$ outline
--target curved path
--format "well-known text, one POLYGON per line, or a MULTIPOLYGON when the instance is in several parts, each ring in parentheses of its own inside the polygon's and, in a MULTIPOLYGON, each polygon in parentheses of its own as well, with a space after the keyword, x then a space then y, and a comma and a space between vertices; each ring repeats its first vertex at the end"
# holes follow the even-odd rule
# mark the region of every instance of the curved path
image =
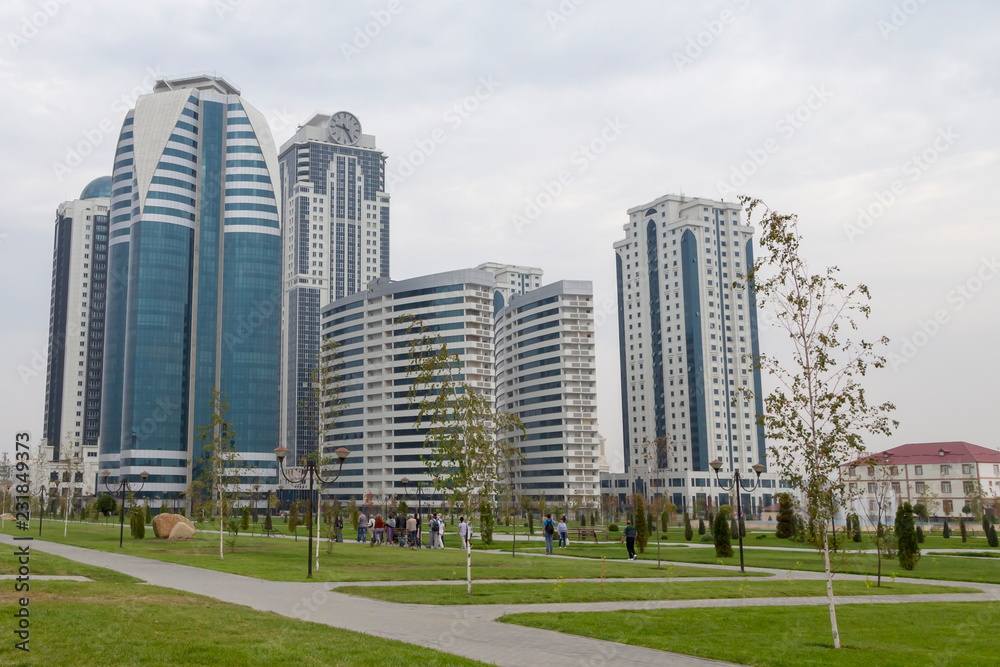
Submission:
MULTIPOLYGON (((491 605, 460 605, 448 606, 397 604, 335 593, 335 588, 344 585, 392 585, 465 584, 461 581, 405 582, 327 582, 307 583, 270 581, 144 558, 37 540, 31 542, 32 549, 128 574, 153 585, 189 592, 294 618, 419 645, 486 662, 510 667, 542 664, 556 666, 611 664, 696 666, 729 665, 722 662, 498 622, 494 620, 507 613, 713 607, 826 605, 826 597, 770 598, 491 605)), ((901 582, 954 585, 980 589, 981 593, 866 596, 839 596, 837 604, 891 604, 932 601, 1000 601, 1000 585, 896 578, 901 582)), ((794 579, 821 580, 824 573, 756 568, 746 569, 794 579)), ((636 581, 707 581, 711 577, 674 579, 640 579, 636 581)), ((703 568, 732 570, 732 566, 698 565, 703 568)), ((837 579, 866 579, 861 575, 837 575, 837 579)), ((11 536, 0 535, 0 541, 13 545, 11 536)))

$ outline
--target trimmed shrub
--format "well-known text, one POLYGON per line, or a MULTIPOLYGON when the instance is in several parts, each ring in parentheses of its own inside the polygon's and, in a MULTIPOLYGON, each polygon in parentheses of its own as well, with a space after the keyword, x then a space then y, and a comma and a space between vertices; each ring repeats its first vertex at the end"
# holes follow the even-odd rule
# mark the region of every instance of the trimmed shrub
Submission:
POLYGON ((720 508, 720 511, 716 514, 712 529, 714 544, 717 557, 731 557, 733 554, 731 543, 733 528, 727 520, 726 512, 720 508))
POLYGON ((698 525, 698 534, 703 536, 706 534, 706 530, 705 523, 703 518, 699 518, 698 525))
POLYGON ((250 523, 250 510, 248 506, 244 506, 242 509, 242 513, 240 525, 240 530, 248 530, 250 523))
POLYGON ((706 534, 702 536, 701 537, 700 541, 703 543, 708 543, 713 542, 714 539, 712 534, 706 534))
POLYGON ((485 500, 480 501, 480 538, 485 545, 491 545, 493 541, 494 522, 494 516, 491 504, 485 500))
POLYGON ((649 532, 648 522, 646 517, 645 504, 643 497, 637 493, 635 500, 636 508, 635 512, 636 518, 634 524, 637 530, 636 543, 636 548, 640 554, 644 553, 648 542, 649 532))
POLYGON ((858 543, 862 541, 860 518, 854 514, 852 524, 853 524, 852 533, 852 538, 853 542, 858 543))
POLYGON ((265 511, 264 524, 264 530, 267 532, 271 532, 273 529, 272 522, 272 518, 270 508, 265 511))
POLYGON ((942 531, 942 537, 946 539, 951 538, 951 529, 948 520, 944 519, 942 531))
POLYGON ((148 500, 144 501, 143 513, 144 523, 148 525, 152 523, 152 517, 151 510, 148 503, 148 500))
POLYGON ((130 528, 131 536, 136 539, 144 539, 145 531, 144 513, 142 507, 135 507, 130 510, 130 528))
POLYGON ((730 520, 730 537, 734 540, 740 538, 739 531, 735 517, 731 517, 730 520))
POLYGON ((917 525, 916 529, 916 536, 918 544, 921 544, 925 542, 925 538, 924 533, 921 527, 917 525))
POLYGON ((794 517, 791 497, 786 493, 778 494, 779 508, 777 518, 776 537, 786 539, 792 539, 794 536, 794 517))
POLYGON ((960 519, 959 527, 961 538, 963 543, 967 542, 968 536, 968 532, 964 516, 962 517, 960 519))
POLYGON ((991 523, 988 527, 989 529, 987 537, 987 540, 990 547, 996 548, 1000 545, 1000 541, 998 541, 998 537, 995 525, 991 523))
POLYGON ((684 514, 684 521, 685 525, 684 530, 684 536, 686 541, 690 542, 693 538, 693 529, 689 515, 686 511, 684 514))
POLYGON ((739 532, 740 537, 746 537, 746 529, 744 517, 740 516, 738 520, 738 524, 739 532))
POLYGON ((901 567, 905 570, 913 570, 920 557, 920 550, 918 542, 918 536, 914 527, 913 509, 910 503, 905 502, 897 510, 894 528, 897 542, 897 556, 901 567))
POLYGON ((118 505, 114 498, 110 495, 105 493, 101 495, 97 502, 97 510, 106 517, 117 512, 118 505))
POLYGON ((607 528, 608 532, 619 532, 619 526, 616 524, 612 523, 607 528))

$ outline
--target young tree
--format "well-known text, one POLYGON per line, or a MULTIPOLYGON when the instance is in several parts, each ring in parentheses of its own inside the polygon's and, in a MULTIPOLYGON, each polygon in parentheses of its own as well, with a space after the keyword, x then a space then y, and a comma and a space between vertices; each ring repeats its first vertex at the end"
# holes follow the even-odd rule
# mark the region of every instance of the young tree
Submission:
POLYGON ((706 534, 706 528, 705 523, 703 518, 699 518, 698 523, 698 534, 702 536, 706 534))
MULTIPOLYGON (((685 540, 689 542, 693 540, 693 529, 690 518, 688 512, 684 512, 684 524, 685 522, 684 534, 685 540)), ((702 520, 699 520, 699 531, 703 531, 704 528, 702 520)))
POLYGON ((892 546, 883 525, 889 518, 895 498, 895 493, 892 487, 893 482, 898 475, 898 468, 892 462, 891 458, 876 456, 871 456, 858 463, 867 467, 871 484, 874 484, 874 491, 869 491, 868 504, 863 510, 870 525, 874 527, 874 541, 877 554, 877 586, 880 587, 883 558, 889 556, 892 551, 892 546))
POLYGON ((144 505, 143 509, 144 513, 144 524, 151 524, 152 520, 151 508, 148 503, 148 499, 144 501, 144 505))
POLYGON ((730 527, 731 539, 736 540, 740 537, 739 530, 735 516, 730 517, 730 527))
POLYGON ((794 514, 792 498, 788 493, 781 493, 776 496, 779 504, 779 508, 777 518, 776 537, 783 539, 791 539, 794 535, 794 514))
POLYGON ((949 539, 951 536, 951 531, 949 523, 946 517, 943 522, 942 535, 943 539, 949 539))
POLYGON ((480 501, 480 537, 484 545, 489 545, 493 544, 494 517, 492 506, 488 499, 484 497, 480 501))
POLYGON ((913 570, 920 557, 920 551, 917 533, 914 527, 913 509, 909 502, 904 502, 897 510, 894 527, 898 546, 897 556, 901 567, 905 570, 913 570))
POLYGON ((925 536, 921 526, 916 526, 915 530, 918 544, 921 544, 925 542, 925 536))
POLYGON ((1000 547, 1000 541, 998 538, 996 528, 994 524, 990 523, 988 527, 987 540, 989 546, 995 548, 1000 547))
MULTIPOLYGON (((298 501, 292 501, 288 513, 287 522, 289 533, 295 536, 295 540, 297 541, 297 529, 299 522, 298 501)), ((355 522, 357 519, 355 516, 355 522)))
MULTIPOLYGON (((449 351, 447 343, 417 320, 399 318, 398 323, 409 321, 407 332, 412 338, 409 347, 409 363, 407 374, 414 379, 408 396, 409 404, 419 409, 414 428, 426 428, 425 443, 432 453, 423 459, 435 487, 439 492, 457 494, 464 500, 470 521, 479 497, 491 500, 496 494, 504 467, 513 459, 523 458, 515 442, 525 434, 524 426, 517 415, 494 409, 493 398, 464 380, 465 364, 459 355, 449 351)), ((472 593, 471 560, 471 539, 466 548, 467 594, 472 593)))
POLYGON ((852 541, 856 543, 861 543, 862 539, 860 517, 856 514, 851 515, 852 521, 852 541))
POLYGON ((771 308, 778 327, 786 333, 793 348, 791 363, 787 365, 771 355, 753 354, 755 365, 773 376, 777 388, 763 398, 765 408, 757 422, 765 428, 772 442, 784 442, 787 446, 772 445, 768 448, 783 478, 802 493, 808 515, 816 524, 827 580, 827 593, 834 647, 840 648, 832 583, 833 573, 826 531, 837 508, 829 501, 841 488, 839 466, 864 454, 863 434, 890 435, 897 423, 888 416, 895 406, 888 402, 878 405, 869 403, 862 381, 869 369, 885 367, 886 359, 878 354, 877 346, 887 346, 888 339, 853 341, 845 336, 858 329, 857 318, 867 319, 870 313, 869 289, 863 284, 851 289, 839 280, 837 267, 830 267, 820 274, 811 274, 800 249, 801 240, 795 215, 781 215, 754 198, 741 197, 749 218, 762 208, 759 222, 762 257, 754 262, 744 281, 751 291, 751 307, 771 308))
POLYGON ((209 423, 196 428, 196 434, 202 445, 202 450, 196 482, 192 486, 195 494, 204 499, 208 491, 207 505, 217 508, 220 519, 220 531, 219 550, 220 560, 224 560, 223 547, 223 538, 227 524, 227 515, 239 491, 240 477, 243 464, 236 450, 236 434, 231 422, 227 420, 228 403, 219 390, 213 389, 210 401, 212 411, 209 423))
POLYGON ((726 505, 719 508, 719 510, 715 515, 712 526, 712 532, 714 540, 714 544, 717 557, 724 558, 731 557, 733 554, 731 543, 731 530, 727 516, 730 507, 726 505))
POLYGON ((642 495, 637 493, 634 498, 635 506, 635 525, 637 533, 635 543, 637 549, 640 554, 645 553, 645 548, 648 542, 649 530, 645 510, 645 500, 642 495))
POLYGON ((959 527, 961 538, 963 543, 966 543, 968 538, 968 533, 966 524, 965 517, 960 517, 959 523, 959 527))

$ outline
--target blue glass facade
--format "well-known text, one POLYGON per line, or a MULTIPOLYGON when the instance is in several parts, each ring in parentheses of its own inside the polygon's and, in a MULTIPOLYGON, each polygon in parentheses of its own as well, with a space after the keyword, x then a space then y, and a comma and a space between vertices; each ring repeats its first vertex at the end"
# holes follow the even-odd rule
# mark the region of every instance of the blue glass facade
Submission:
POLYGON ((709 457, 708 442, 707 407, 704 382, 704 359, 702 337, 703 326, 701 312, 697 240, 691 230, 685 230, 682 235, 681 248, 681 256, 684 304, 685 338, 685 346, 687 361, 688 399, 691 439, 692 470, 699 471, 708 470, 709 457))
POLYGON ((628 421, 627 373, 626 366, 625 318, 625 304, 623 286, 623 271, 621 255, 616 252, 616 263, 618 323, 620 362, 620 383, 622 418, 622 440, 624 452, 624 471, 629 472, 631 459, 628 421))
MULTIPOLYGON (((663 372, 663 354, 660 301, 661 281, 657 248, 657 231, 655 219, 649 219, 646 232, 649 299, 651 330, 651 351, 653 368, 654 404, 654 418, 655 438, 658 440, 666 437, 666 417, 663 372)), ((668 468, 666 447, 657 446, 657 468, 668 468)), ((646 215, 655 214, 657 210, 653 209, 646 215)))
MULTIPOLYGON (((752 353, 754 361, 760 359, 756 299, 752 283, 748 290, 749 300, 749 319, 752 353)), ((764 410, 761 371, 755 362, 753 372, 755 411, 755 415, 764 415, 764 410)), ((765 431, 763 424, 757 423, 756 428, 757 452, 758 462, 767 466, 766 454, 765 431)), ((746 266, 748 271, 753 267, 754 260, 752 239, 748 239, 745 245, 746 266)))

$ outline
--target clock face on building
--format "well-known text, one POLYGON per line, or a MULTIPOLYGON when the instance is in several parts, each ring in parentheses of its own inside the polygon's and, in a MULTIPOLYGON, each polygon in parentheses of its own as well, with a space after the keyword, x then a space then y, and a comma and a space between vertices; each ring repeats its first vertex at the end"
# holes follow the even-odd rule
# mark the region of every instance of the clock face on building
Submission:
POLYGON ((353 145, 357 143, 361 136, 361 125, 355 115, 345 111, 341 111, 332 115, 329 122, 329 130, 332 140, 336 143, 346 145, 353 145))

